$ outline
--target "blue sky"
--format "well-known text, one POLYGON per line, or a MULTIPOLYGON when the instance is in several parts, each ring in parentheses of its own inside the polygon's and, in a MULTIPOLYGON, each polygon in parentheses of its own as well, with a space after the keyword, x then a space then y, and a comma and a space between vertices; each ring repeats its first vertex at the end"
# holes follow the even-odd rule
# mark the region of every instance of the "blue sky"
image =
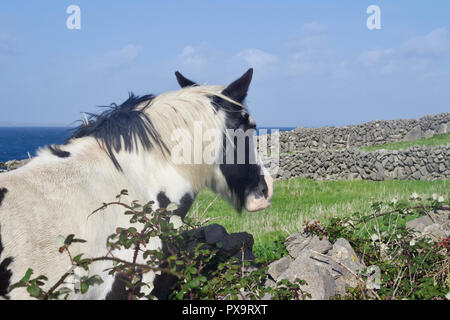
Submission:
POLYGON ((32 1, 17 0, 3 3, 0 7, 0 125, 23 124, 47 125, 51 124, 68 125, 81 118, 82 111, 95 112, 96 106, 122 102, 131 90, 137 94, 158 93, 178 88, 173 72, 177 70, 200 83, 226 85, 248 69, 254 66, 254 78, 246 103, 260 126, 300 126, 345 125, 380 119, 412 118, 450 110, 450 1, 376 1, 378 0, 302 1, 215 1, 32 1), (73 3, 81 8, 81 30, 69 30, 66 26, 66 8, 73 3), (368 30, 366 8, 374 3, 381 8, 381 30, 368 30))

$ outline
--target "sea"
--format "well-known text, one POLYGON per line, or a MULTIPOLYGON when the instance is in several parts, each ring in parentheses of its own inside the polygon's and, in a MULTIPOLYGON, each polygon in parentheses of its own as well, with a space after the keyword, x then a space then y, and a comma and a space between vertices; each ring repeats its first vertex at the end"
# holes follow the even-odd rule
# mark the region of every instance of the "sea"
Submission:
MULTIPOLYGON (((0 127, 0 162, 5 162, 9 160, 17 160, 28 159, 28 152, 31 157, 35 156, 38 148, 51 144, 62 144, 71 136, 72 128, 66 127, 0 127)), ((261 129, 266 129, 268 133, 277 128, 280 132, 293 130, 295 127, 261 127, 256 129, 258 135, 261 129)))

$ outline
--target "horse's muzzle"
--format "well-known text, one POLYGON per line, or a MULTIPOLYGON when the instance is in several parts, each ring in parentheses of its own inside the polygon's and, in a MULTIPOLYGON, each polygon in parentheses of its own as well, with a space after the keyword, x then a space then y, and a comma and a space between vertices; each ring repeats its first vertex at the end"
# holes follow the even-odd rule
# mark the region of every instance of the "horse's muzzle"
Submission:
POLYGON ((247 198, 245 206, 246 210, 250 212, 253 212, 265 209, 271 205, 271 200, 273 193, 273 179, 269 176, 271 175, 265 175, 264 178, 268 189, 267 192, 267 197, 263 196, 264 197, 257 198, 253 195, 251 195, 247 198))

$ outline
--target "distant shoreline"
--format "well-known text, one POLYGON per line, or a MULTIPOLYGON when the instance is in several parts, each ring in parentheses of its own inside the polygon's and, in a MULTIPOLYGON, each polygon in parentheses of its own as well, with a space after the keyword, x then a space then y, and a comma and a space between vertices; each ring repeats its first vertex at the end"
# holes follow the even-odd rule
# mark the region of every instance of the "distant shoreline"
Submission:
POLYGON ((64 128, 71 129, 76 127, 74 126, 54 125, 8 125, 0 124, 0 128, 64 128))

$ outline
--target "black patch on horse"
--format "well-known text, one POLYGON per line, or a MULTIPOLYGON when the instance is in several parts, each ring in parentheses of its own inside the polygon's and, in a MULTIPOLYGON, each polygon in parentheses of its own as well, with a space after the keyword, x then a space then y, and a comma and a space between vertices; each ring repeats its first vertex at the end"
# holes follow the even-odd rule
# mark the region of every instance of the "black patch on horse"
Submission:
POLYGON ((191 207, 194 200, 194 198, 188 193, 186 193, 180 200, 180 202, 177 209, 174 212, 174 214, 180 216, 183 220, 191 207))
POLYGON ((56 156, 61 158, 65 158, 70 157, 71 153, 60 149, 60 147, 55 145, 52 146, 49 146, 48 148, 52 154, 56 156))
MULTIPOLYGON (((240 129, 247 134, 245 138, 245 159, 244 163, 238 163, 237 144, 238 137, 234 137, 234 147, 223 134, 223 160, 220 169, 226 180, 229 188, 234 195, 236 208, 239 213, 245 204, 245 200, 250 193, 260 196, 268 197, 268 187, 263 175, 261 166, 256 164, 253 156, 254 144, 253 135, 256 125, 250 121, 250 117, 247 110, 236 104, 216 96, 211 98, 217 111, 222 110, 226 116, 226 128, 234 130, 240 129), (232 156, 233 162, 227 164, 227 154, 232 156)), ((228 97, 242 104, 245 100, 252 75, 252 69, 250 69, 242 77, 228 86, 222 93, 228 97)))
MULTIPOLYGON (((194 198, 188 193, 187 193, 183 195, 178 206, 178 208, 172 213, 179 216, 180 216, 183 220, 192 205, 194 198)), ((158 203, 160 208, 167 208, 167 207, 171 202, 171 201, 166 195, 163 191, 162 191, 158 193, 157 198, 158 203)))
POLYGON ((160 208, 167 208, 171 201, 170 200, 163 191, 162 191, 158 193, 157 198, 158 203, 160 208))
POLYGON ((4 199, 6 194, 9 191, 5 188, 0 188, 0 207, 3 200, 4 199))
POLYGON ((125 281, 129 281, 122 275, 118 274, 116 274, 111 290, 107 295, 105 299, 106 300, 127 300, 129 296, 129 290, 126 289, 126 286, 125 281))
POLYGON ((147 95, 139 97, 130 92, 129 98, 120 105, 114 103, 109 106, 106 106, 107 110, 100 114, 96 114, 88 113, 88 122, 82 124, 76 128, 70 139, 91 136, 95 138, 105 149, 117 169, 121 171, 122 169, 114 154, 115 152, 119 152, 123 149, 128 152, 134 151, 140 142, 145 150, 149 150, 155 145, 162 149, 168 150, 167 146, 163 143, 160 136, 149 117, 144 112, 154 98, 154 95, 147 95), (136 107, 145 102, 145 107, 139 109, 136 107))

